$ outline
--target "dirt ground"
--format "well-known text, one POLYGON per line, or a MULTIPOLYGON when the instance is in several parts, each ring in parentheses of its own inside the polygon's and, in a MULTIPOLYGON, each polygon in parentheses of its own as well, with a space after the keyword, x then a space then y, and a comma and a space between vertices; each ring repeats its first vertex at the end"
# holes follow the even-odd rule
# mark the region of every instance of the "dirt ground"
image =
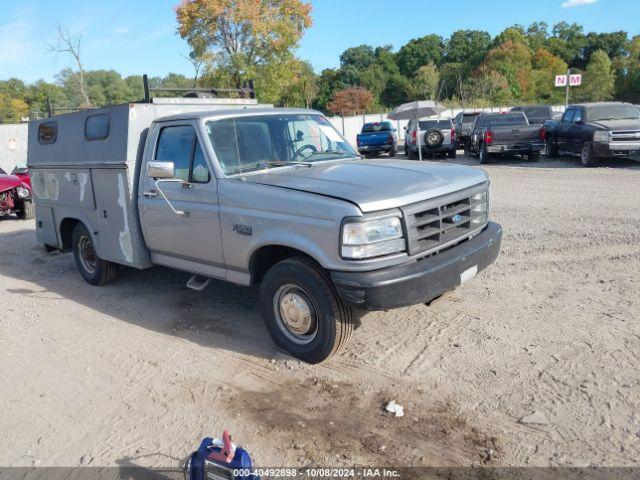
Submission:
MULTIPOLYGON (((187 274, 161 268, 144 271, 126 270, 118 282, 103 288, 87 285, 77 272, 71 254, 47 254, 35 239, 34 222, 0 219, 0 465, 15 466, 174 466, 196 448, 202 436, 218 436, 226 426, 261 466, 349 465, 444 466, 477 465, 583 465, 638 466, 640 453, 640 164, 616 162, 594 169, 581 168, 575 160, 531 162, 514 160, 485 166, 492 179, 493 218, 504 226, 503 250, 496 264, 438 303, 366 315, 345 351, 320 366, 308 366, 279 353, 269 338, 256 308, 257 291, 214 282, 202 294, 186 289, 187 274), (406 416, 395 419, 382 409, 392 399, 404 406, 406 416)), ((458 163, 477 164, 477 160, 457 159, 458 163)))

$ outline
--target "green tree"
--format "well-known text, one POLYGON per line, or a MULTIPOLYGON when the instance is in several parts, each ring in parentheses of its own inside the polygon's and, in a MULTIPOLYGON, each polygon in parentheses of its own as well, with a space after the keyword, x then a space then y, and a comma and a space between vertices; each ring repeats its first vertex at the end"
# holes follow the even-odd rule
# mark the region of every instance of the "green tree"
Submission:
POLYGON ((606 52, 602 50, 598 50, 591 55, 591 59, 585 71, 582 86, 578 88, 576 93, 574 94, 577 99, 589 101, 604 101, 613 99, 615 90, 615 77, 612 66, 612 62, 606 52))
POLYGON ((432 34, 420 38, 411 40, 398 51, 397 58, 397 63, 401 73, 407 77, 411 77, 415 75, 419 67, 430 63, 439 64, 443 57, 443 53, 444 47, 442 37, 432 34))
POLYGON ((464 64, 469 72, 478 67, 487 52, 491 43, 491 38, 490 34, 484 31, 472 30, 456 30, 445 43, 444 50, 444 61, 448 63, 455 63, 464 64))
POLYGON ((532 64, 533 70, 532 74, 533 82, 533 86, 530 97, 531 101, 555 104, 564 103, 564 89, 558 88, 554 86, 555 76, 565 74, 568 68, 566 63, 559 57, 554 55, 544 48, 539 48, 532 58, 532 64))
POLYGON ((317 79, 317 93, 313 103, 313 108, 323 111, 327 111, 327 106, 335 92, 346 88, 341 79, 339 70, 333 69, 324 69, 322 71, 317 79))
POLYGON ((440 81, 440 74, 436 65, 432 63, 426 65, 419 68, 418 71, 410 84, 410 100, 436 100, 438 97, 440 81))
POLYGON ((217 68, 226 70, 236 87, 240 88, 245 80, 256 76, 258 66, 266 66, 270 63, 282 65, 297 46, 305 31, 311 24, 311 5, 301 0, 184 0, 176 9, 179 33, 189 44, 193 50, 201 53, 209 51, 217 68))
POLYGON ((552 33, 553 35, 547 40, 546 47, 550 52, 564 60, 571 67, 584 68, 584 50, 587 44, 587 39, 583 32, 583 27, 575 23, 571 24, 564 22, 559 22, 553 26, 552 33))
POLYGON ((492 42, 492 47, 496 48, 510 41, 513 44, 521 44, 528 45, 527 36, 523 26, 517 24, 507 28, 495 37, 492 42))
POLYGON ((488 52, 483 63, 480 68, 482 75, 494 71, 498 73, 507 80, 509 87, 510 95, 514 100, 527 99, 529 96, 529 91, 531 87, 531 53, 528 47, 525 43, 508 40, 488 52))
POLYGON ((406 102, 410 96, 411 92, 411 83, 406 77, 400 74, 390 76, 384 89, 380 96, 381 104, 387 107, 394 107, 406 102))
POLYGON ((530 47, 532 51, 536 52, 537 51, 545 46, 549 38, 548 25, 546 22, 534 22, 527 28, 526 33, 526 38, 530 47))
POLYGON ((352 66, 356 68, 356 69, 365 70, 375 63, 376 63, 376 56, 373 47, 368 45, 360 45, 360 46, 348 48, 340 56, 340 61, 341 67, 352 66))

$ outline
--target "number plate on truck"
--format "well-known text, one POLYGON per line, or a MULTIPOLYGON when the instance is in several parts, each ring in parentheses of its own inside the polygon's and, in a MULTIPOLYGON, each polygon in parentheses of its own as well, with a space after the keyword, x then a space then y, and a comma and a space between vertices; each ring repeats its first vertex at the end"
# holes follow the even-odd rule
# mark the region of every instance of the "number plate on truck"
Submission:
POLYGON ((471 279, 472 278, 477 274, 478 270, 478 266, 477 265, 467 269, 467 270, 461 273, 460 277, 461 283, 463 283, 471 279))

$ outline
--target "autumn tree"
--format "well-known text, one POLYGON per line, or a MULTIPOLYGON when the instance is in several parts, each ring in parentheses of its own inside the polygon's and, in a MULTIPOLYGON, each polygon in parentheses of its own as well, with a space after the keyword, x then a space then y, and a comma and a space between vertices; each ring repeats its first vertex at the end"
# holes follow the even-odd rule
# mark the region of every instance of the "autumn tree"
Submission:
POLYGON ((297 46, 305 30, 311 26, 311 4, 300 0, 184 0, 176 9, 179 34, 188 42, 192 49, 201 55, 205 51, 210 53, 215 68, 225 70, 236 87, 240 88, 246 79, 257 76, 261 67, 278 65, 286 69, 287 62, 283 61, 297 46))
POLYGON ((354 87, 336 92, 333 96, 327 107, 329 111, 337 115, 344 116, 363 114, 367 112, 373 103, 373 95, 369 90, 359 87, 354 87))

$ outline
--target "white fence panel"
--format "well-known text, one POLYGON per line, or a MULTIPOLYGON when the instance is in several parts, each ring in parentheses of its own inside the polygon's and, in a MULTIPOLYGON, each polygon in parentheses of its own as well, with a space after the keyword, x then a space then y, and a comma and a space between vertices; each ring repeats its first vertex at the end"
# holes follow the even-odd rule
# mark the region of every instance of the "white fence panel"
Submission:
POLYGON ((27 161, 27 139, 28 125, 26 124, 4 124, 0 125, 0 167, 9 174, 17 166, 25 166, 27 161))

